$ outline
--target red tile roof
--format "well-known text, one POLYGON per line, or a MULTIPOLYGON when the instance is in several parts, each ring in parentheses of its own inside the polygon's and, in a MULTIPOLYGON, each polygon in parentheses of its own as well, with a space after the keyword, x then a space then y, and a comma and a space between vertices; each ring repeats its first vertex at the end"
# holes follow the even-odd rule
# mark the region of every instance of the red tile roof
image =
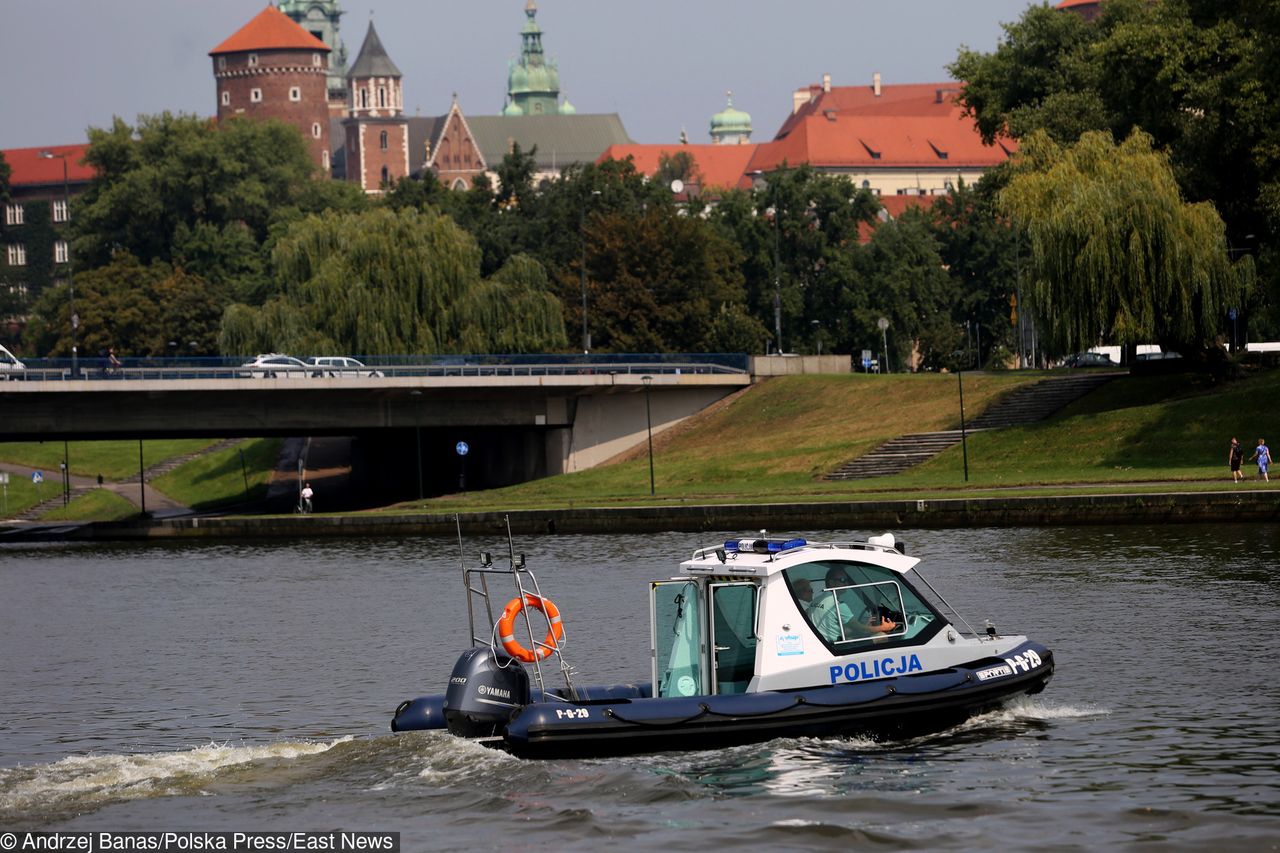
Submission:
POLYGON ((701 178, 701 187, 726 189, 737 187, 756 149, 756 145, 689 144, 651 145, 637 144, 621 145, 615 144, 606 149, 597 162, 610 159, 625 160, 628 156, 632 157, 636 170, 642 174, 651 176, 657 172, 662 155, 670 156, 682 152, 690 154, 694 159, 696 171, 701 178))
POLYGON ((64 175, 62 154, 66 154, 67 179, 69 183, 82 183, 90 181, 96 174, 93 168, 82 163, 88 148, 87 144, 8 149, 3 150, 4 158, 11 168, 10 182, 13 187, 32 185, 62 184, 64 175), (40 153, 46 151, 56 156, 50 158, 41 157, 40 153))
POLYGON ((821 86, 810 86, 810 100, 789 116, 772 142, 761 145, 747 171, 774 169, 785 160, 790 166, 807 162, 818 168, 914 168, 930 166, 953 168, 989 168, 1007 160, 1017 144, 1007 139, 994 146, 984 146, 971 121, 954 101, 962 84, 950 82, 882 86, 877 97, 872 86, 833 87, 824 92, 821 86))
POLYGON ((212 55, 250 51, 282 49, 301 49, 329 52, 329 46, 305 30, 273 5, 269 5, 234 34, 208 53, 212 55))

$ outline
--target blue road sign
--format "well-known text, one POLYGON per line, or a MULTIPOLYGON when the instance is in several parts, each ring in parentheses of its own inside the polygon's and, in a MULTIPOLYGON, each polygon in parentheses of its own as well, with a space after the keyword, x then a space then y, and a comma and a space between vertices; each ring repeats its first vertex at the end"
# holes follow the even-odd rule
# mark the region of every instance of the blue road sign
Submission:
POLYGON ((469 450, 469 445, 464 441, 459 441, 456 446, 456 451, 459 456, 464 456, 468 454, 469 450))
POLYGON ((1236 308, 1231 308, 1228 312, 1229 319, 1233 321, 1237 319, 1238 313, 1236 308))
POLYGON ((34 471, 31 475, 31 479, 34 484, 38 485, 43 482, 43 477, 42 473, 38 471, 34 471))

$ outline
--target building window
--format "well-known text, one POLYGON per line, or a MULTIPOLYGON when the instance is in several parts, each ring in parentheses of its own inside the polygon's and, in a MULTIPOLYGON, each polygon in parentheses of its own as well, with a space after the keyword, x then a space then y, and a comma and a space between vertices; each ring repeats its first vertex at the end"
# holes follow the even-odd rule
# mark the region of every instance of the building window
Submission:
POLYGON ((389 181, 389 169, 384 165, 381 169, 381 185, 386 186, 389 181))
POLYGON ((365 89, 360 89, 358 93, 359 95, 359 108, 367 109, 369 105, 369 92, 365 89))
POLYGON ((63 240, 57 240, 54 245, 54 258, 55 262, 60 264, 67 263, 69 259, 69 251, 67 241, 63 240))
POLYGON ((387 107, 386 95, 386 91, 385 87, 379 87, 378 92, 378 107, 387 107))
POLYGON ((25 266, 26 262, 25 245, 21 243, 9 244, 7 248, 8 262, 9 266, 25 266))
POLYGON ((380 150, 387 150, 388 146, 388 135, 385 130, 380 133, 380 150))
POLYGON ((217 65, 219 70, 225 70, 226 66, 226 56, 219 56, 217 60, 217 65))
POLYGON ((221 106, 229 106, 231 102, 230 93, 229 91, 223 91, 221 94, 221 106))
POLYGON ((253 103, 258 103, 262 101, 262 90, 258 88, 253 88, 255 89, 251 89, 250 96, 250 101, 253 103))
POLYGON ((298 102, 302 100, 300 87, 290 87, 289 96, 290 101, 298 102))
POLYGON ((250 53, 247 59, 247 63, 249 67, 258 67, 258 55, 255 53, 250 53))
POLYGON ((55 200, 52 205, 53 215, 53 222, 58 223, 65 222, 69 220, 67 204, 67 200, 55 200))
POLYGON ((10 204, 6 206, 6 225, 20 225, 24 224, 24 209, 22 204, 10 204))
POLYGON ((325 170, 328 170, 330 167, 330 152, 327 150, 322 151, 322 165, 325 170))
POLYGON ((861 187, 864 189, 870 189, 871 185, 869 180, 865 179, 862 182, 861 187))
POLYGON ((317 53, 313 53, 313 66, 318 67, 322 67, 322 58, 321 54, 317 53))
POLYGON ((312 136, 316 139, 320 139, 322 131, 320 123, 313 123, 312 128, 312 136))

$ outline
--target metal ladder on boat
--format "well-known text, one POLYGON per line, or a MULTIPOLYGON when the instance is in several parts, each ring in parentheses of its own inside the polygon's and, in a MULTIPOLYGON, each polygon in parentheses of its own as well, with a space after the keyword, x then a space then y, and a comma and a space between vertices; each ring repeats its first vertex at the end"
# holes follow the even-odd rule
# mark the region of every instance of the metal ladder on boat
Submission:
MULTIPOLYGON (((526 565, 524 554, 516 554, 513 549, 508 518, 508 568, 493 566, 493 556, 488 552, 481 552, 481 566, 477 568, 462 568, 467 597, 469 629, 472 645, 488 647, 496 657, 498 643, 497 632, 498 618, 495 614, 489 586, 489 576, 506 576, 511 577, 517 598, 523 602, 528 594, 545 601, 536 577, 526 565), (476 634, 476 609, 481 603, 487 620, 488 636, 476 634)), ((541 661, 536 653, 532 665, 536 684, 545 699, 573 701, 579 698, 573 685, 571 669, 562 653, 567 637, 567 627, 561 640, 549 644, 537 638, 530 615, 531 608, 525 607, 520 612, 517 620, 529 640, 526 648, 531 650, 544 649, 548 652, 547 659, 555 657, 566 686, 568 699, 547 691, 541 661)), ((547 635, 551 636, 551 623, 545 612, 537 610, 546 620, 547 635)), ((459 525, 459 554, 463 552, 459 525)))

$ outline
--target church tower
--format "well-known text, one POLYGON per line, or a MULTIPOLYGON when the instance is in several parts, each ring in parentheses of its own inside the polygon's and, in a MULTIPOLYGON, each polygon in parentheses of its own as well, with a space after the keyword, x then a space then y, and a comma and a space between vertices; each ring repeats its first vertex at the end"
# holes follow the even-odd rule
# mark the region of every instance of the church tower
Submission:
POLYGON ((535 21, 537 10, 534 0, 528 0, 525 9, 527 20, 522 30, 522 49, 520 59, 512 61, 509 68, 507 102, 502 112, 504 116, 573 114, 574 110, 567 102, 563 105, 559 105, 560 84, 558 70, 554 60, 548 61, 545 56, 541 40, 542 33, 535 21))
POLYGON ((750 115, 733 107, 732 91, 728 91, 727 96, 727 105, 724 110, 713 115, 710 121, 710 133, 713 144, 749 144, 752 129, 750 115))
POLYGON ((241 117, 263 120, 277 119, 296 127, 304 136, 313 160, 326 176, 330 174, 329 118, 327 98, 328 46, 303 29, 273 6, 268 6, 234 34, 210 51, 216 84, 219 122, 241 117))
POLYGON ((327 81, 329 109, 334 116, 341 117, 346 109, 347 50, 339 34, 340 18, 344 13, 340 8, 337 0, 281 0, 278 9, 309 33, 322 41, 330 48, 328 77, 327 81))
POLYGON ((348 74, 347 83, 348 95, 347 116, 343 121, 346 140, 346 179, 358 182, 365 191, 371 193, 382 192, 385 185, 405 177, 410 173, 410 158, 407 120, 403 114, 401 73, 386 52, 371 20, 362 47, 348 74))

